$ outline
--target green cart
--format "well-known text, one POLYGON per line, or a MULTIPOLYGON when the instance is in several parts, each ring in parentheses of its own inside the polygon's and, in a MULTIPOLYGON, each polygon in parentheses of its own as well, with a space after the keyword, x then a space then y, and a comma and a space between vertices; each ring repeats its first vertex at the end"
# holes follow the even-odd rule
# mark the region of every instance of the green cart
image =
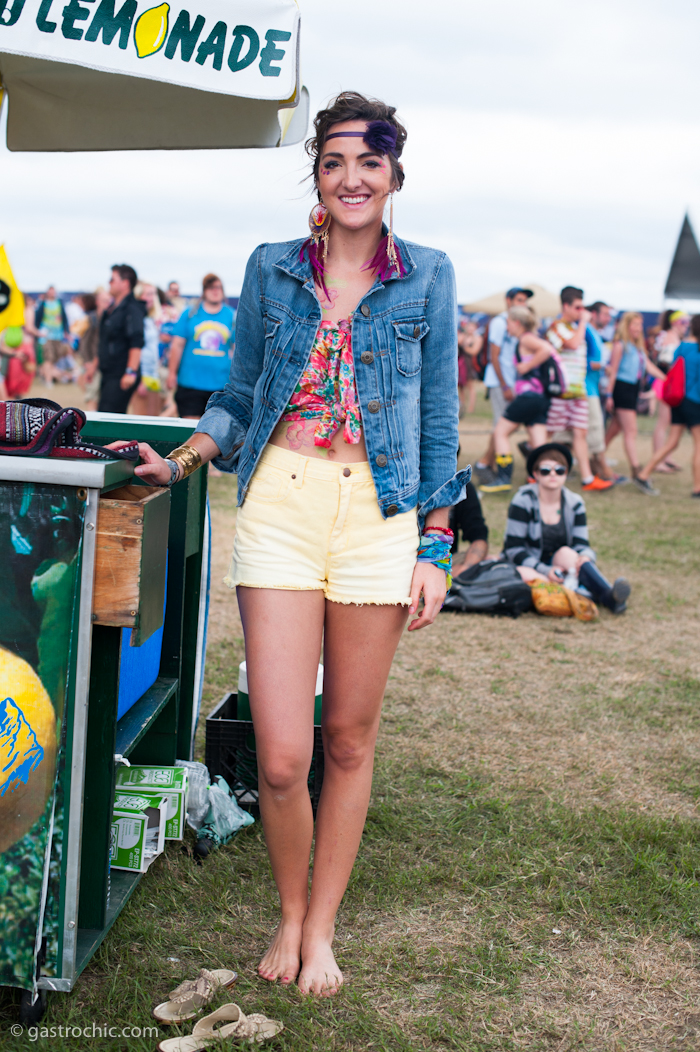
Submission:
MULTIPOLYGON (((0 457, 0 553, 4 565, 0 619, 0 985, 22 988, 22 1020, 35 1023, 45 1008, 46 991, 70 991, 144 874, 110 869, 111 831, 116 768, 123 762, 168 765, 191 758, 203 675, 208 602, 209 532, 205 470, 198 472, 169 489, 139 486, 129 462, 0 457)), ((190 437, 194 425, 185 420, 91 414, 82 434, 101 445, 125 437, 148 442, 163 456, 190 437)))

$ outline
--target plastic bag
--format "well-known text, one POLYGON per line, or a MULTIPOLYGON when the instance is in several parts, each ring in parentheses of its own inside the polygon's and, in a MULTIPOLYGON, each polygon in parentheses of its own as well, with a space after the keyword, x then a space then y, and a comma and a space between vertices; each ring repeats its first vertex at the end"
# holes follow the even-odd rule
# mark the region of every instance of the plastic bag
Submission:
POLYGON ((208 768, 202 763, 191 761, 176 760, 176 766, 187 768, 188 774, 187 823, 193 830, 197 831, 205 821, 209 810, 209 800, 208 791, 210 780, 208 768))
POLYGON ((206 838, 217 844, 224 844, 240 829, 254 823, 253 816, 240 808, 227 783, 222 776, 217 776, 208 789, 209 809, 204 825, 199 829, 199 839, 206 838))

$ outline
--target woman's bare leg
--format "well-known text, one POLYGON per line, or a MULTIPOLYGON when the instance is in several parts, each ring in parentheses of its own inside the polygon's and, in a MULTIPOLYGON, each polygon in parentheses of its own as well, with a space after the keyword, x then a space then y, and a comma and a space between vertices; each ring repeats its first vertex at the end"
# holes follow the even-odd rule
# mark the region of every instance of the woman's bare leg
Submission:
POLYGON ((567 572, 570 570, 575 570, 577 562, 579 557, 575 550, 567 546, 563 546, 554 553, 552 560, 552 566, 563 570, 567 572))
POLYGON ((285 984, 291 983, 299 973, 303 922, 307 912, 310 854, 313 832, 313 817, 307 782, 313 749, 313 713, 315 686, 323 628, 325 601, 322 590, 305 591, 238 587, 237 593, 245 637, 249 696, 254 723, 259 775, 259 802, 269 857, 281 904, 281 920, 273 940, 258 969, 261 976, 273 982, 277 977, 285 984))
POLYGON ((618 412, 616 409, 614 414, 608 425, 605 436, 606 449, 617 435, 620 433, 621 429, 620 423, 618 417, 618 412))
POLYGON ((665 461, 667 456, 676 449, 680 441, 682 434, 684 428, 680 425, 671 425, 668 439, 664 446, 654 454, 649 462, 639 471, 638 476, 641 480, 648 480, 651 474, 659 463, 665 461))
POLYGON ((636 445, 638 428, 636 411, 629 409, 617 409, 617 415, 623 434, 623 440, 627 456, 633 475, 636 475, 640 467, 638 454, 636 445))
POLYGON ((693 493, 700 493, 700 425, 691 428, 691 434, 694 445, 693 459, 692 463, 693 477, 693 493))
POLYGON ((312 885, 308 911, 303 927, 302 962, 299 984, 301 992, 326 996, 336 992, 343 980, 332 951, 336 913, 346 889, 362 835, 371 791, 374 752, 383 697, 392 661, 407 618, 407 608, 398 606, 358 606, 327 602, 325 623, 323 725, 324 747, 324 781, 317 814, 312 885))
POLYGON ((509 438, 511 434, 517 430, 520 425, 507 419, 503 415, 499 420, 493 433, 494 447, 496 456, 506 456, 510 454, 511 450, 509 438))
POLYGON ((547 442, 548 436, 546 425, 538 424, 534 424, 527 429, 530 442, 532 448, 535 449, 547 442))

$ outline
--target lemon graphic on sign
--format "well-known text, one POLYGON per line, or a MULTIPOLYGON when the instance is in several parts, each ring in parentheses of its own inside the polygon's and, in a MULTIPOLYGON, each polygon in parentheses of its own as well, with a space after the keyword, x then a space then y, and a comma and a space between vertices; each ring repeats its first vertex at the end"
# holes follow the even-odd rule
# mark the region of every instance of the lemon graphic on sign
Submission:
POLYGON ((148 57, 161 49, 164 45, 168 30, 168 15, 171 6, 167 3, 162 3, 156 7, 146 10, 137 20, 134 31, 134 41, 139 59, 148 57))
POLYGON ((56 718, 52 703, 38 675, 28 663, 10 651, 0 648, 0 854, 24 835, 43 813, 55 776, 56 740, 56 718))

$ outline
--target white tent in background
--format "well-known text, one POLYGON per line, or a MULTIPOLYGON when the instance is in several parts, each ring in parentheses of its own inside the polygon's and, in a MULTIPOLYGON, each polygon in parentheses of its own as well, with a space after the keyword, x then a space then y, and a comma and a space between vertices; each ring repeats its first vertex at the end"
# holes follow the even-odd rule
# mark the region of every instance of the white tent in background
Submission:
POLYGON ((69 151, 275 147, 300 141, 305 135, 308 119, 308 95, 299 82, 299 9, 295 0, 183 0, 187 8, 144 0, 0 0, 0 106, 3 87, 8 101, 7 148, 17 151, 69 151))
MULTIPOLYGON (((545 318, 557 316, 561 309, 560 301, 558 296, 538 284, 531 283, 524 283, 523 288, 529 289, 535 294, 527 301, 539 318, 545 318)), ((466 312, 479 312, 488 314, 492 316, 499 314, 506 309, 505 291, 497 292, 471 303, 462 305, 462 309, 466 312)))

